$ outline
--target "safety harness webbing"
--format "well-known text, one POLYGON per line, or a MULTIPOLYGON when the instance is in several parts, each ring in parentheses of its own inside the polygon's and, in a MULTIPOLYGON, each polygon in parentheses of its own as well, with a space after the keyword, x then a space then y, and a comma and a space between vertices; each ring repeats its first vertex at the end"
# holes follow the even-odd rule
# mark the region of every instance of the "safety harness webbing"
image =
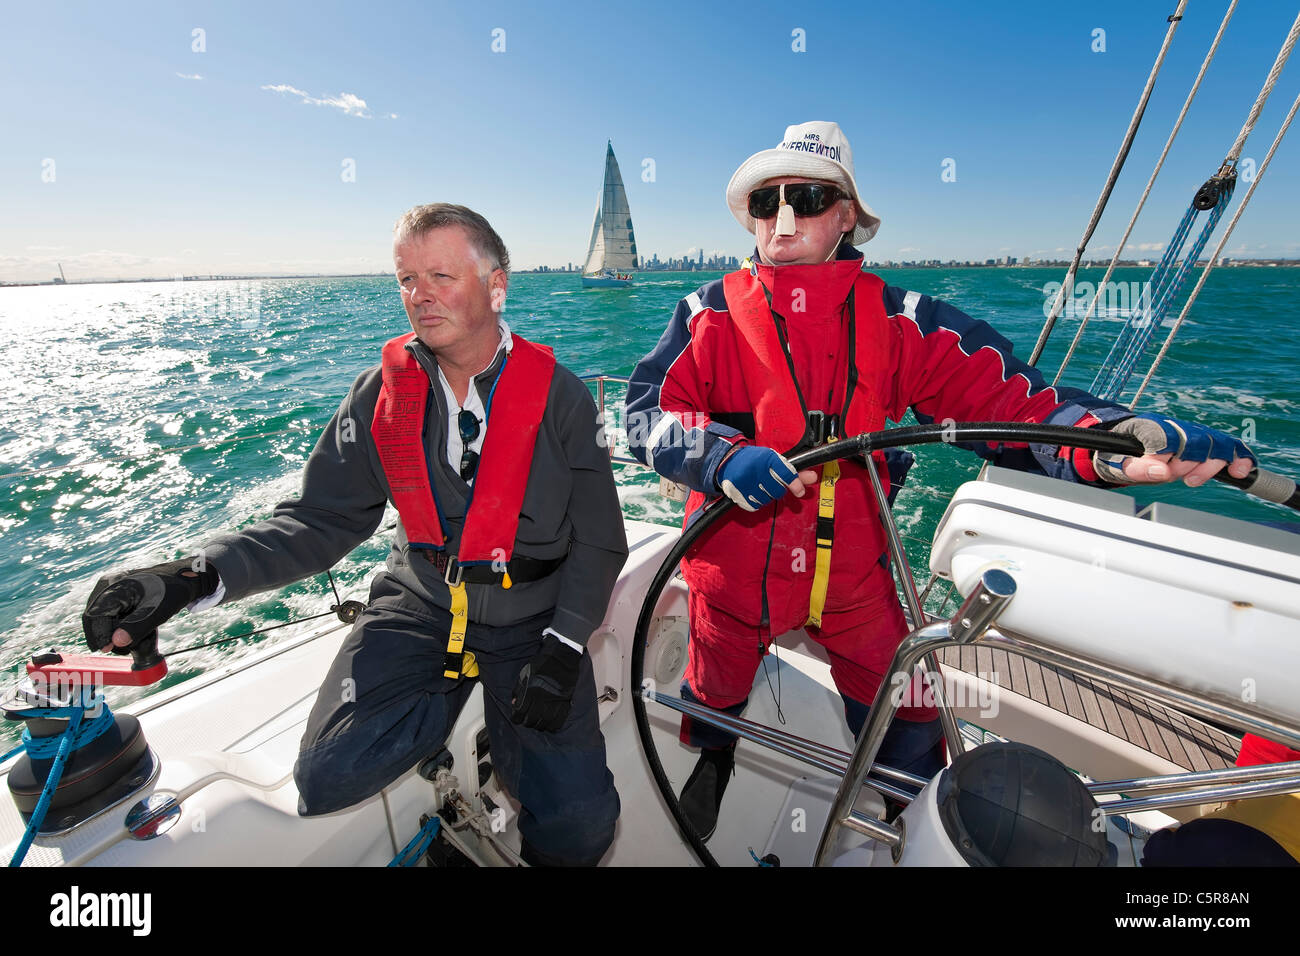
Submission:
MULTIPOLYGON (((808 625, 820 627, 827 594, 834 532, 835 486, 840 476, 839 462, 833 461, 824 465, 820 486, 816 537, 817 547, 813 585, 810 595, 808 625)), ((831 441, 837 440, 832 436, 831 441)))

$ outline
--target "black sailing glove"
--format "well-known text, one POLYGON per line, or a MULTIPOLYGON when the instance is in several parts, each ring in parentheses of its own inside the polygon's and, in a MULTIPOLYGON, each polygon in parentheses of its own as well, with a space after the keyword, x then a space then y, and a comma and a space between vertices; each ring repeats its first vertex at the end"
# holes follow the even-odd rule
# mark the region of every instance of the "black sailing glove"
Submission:
POLYGON ((551 635, 543 637, 541 649, 521 671, 514 691, 512 721, 523 726, 553 733, 562 727, 571 709, 572 697, 578 680, 582 654, 567 646, 551 635))
POLYGON ((133 639, 127 647, 112 646, 114 652, 124 654, 189 604, 215 592, 219 579, 216 569, 205 564, 202 571, 193 570, 194 560, 186 559, 147 568, 114 573, 101 577, 90 594, 83 616, 83 628, 87 644, 93 652, 112 645, 112 634, 119 628, 125 630, 133 639))

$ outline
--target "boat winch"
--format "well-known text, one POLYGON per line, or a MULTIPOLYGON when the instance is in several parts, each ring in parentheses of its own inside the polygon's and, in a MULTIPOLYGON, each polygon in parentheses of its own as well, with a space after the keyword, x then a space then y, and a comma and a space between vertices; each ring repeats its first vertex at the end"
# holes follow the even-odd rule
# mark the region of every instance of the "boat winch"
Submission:
POLYGON ((160 681, 167 672, 166 661, 158 654, 156 632, 131 649, 131 656, 47 653, 35 655, 26 665, 27 677, 3 702, 5 718, 24 722, 22 754, 7 775, 10 793, 28 828, 13 860, 19 863, 36 835, 65 832, 147 787, 160 769, 135 716, 112 714, 104 700, 105 686, 143 686, 160 681))

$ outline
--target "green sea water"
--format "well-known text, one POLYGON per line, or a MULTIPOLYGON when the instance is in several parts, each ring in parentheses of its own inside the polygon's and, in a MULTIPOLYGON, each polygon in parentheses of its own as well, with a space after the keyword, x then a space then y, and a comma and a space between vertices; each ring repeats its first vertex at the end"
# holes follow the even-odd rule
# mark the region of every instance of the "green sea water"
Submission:
MULTIPOLYGON (((0 369, 5 379, 0 438, 0 671, 11 680, 28 656, 39 649, 84 650, 79 615, 96 577, 112 569, 145 565, 189 554, 214 533, 254 523, 297 492, 301 469, 316 437, 357 374, 376 362, 384 340, 409 329, 392 277, 53 286, 0 289, 0 369)), ((1248 437, 1268 468, 1300 476, 1300 268, 1233 268, 1214 271, 1141 407, 1198 420, 1248 437)), ((581 290, 576 274, 523 274, 512 277, 506 318, 516 332, 553 346, 560 361, 578 374, 627 375, 659 339, 676 302, 717 273, 645 273, 630 290, 581 290)), ((1039 268, 881 270, 887 282, 941 298, 992 324, 1027 356, 1042 323, 1046 284, 1062 279, 1062 270, 1039 268)), ((332 602, 325 576, 199 614, 178 616, 163 632, 163 652, 319 613, 332 602)), ((927 445, 895 506, 915 568, 924 570, 929 537, 953 488, 976 473, 980 460, 957 449, 927 445)), ((1215 483, 1197 491, 1177 486, 1134 493, 1141 502, 1162 499, 1253 520, 1286 520, 1290 513, 1215 483)), ((658 496, 656 477, 637 466, 614 467, 626 516, 672 524, 680 521, 680 506, 658 496)), ((175 656, 165 686, 250 653, 261 642, 283 639, 293 628, 175 656)), ((388 551, 392 532, 381 533, 340 562, 334 577, 345 597, 364 598, 367 578, 388 551)), ((1062 383, 1086 388, 1121 325, 1112 315, 1092 324, 1062 383)), ((1078 321, 1063 319, 1040 366, 1052 376, 1078 321)), ((621 387, 611 388, 607 422, 615 429, 622 420, 621 387)), ((1116 281, 1143 282, 1150 270, 1118 271, 1116 281)), ((117 705, 133 697, 114 691, 117 705)))

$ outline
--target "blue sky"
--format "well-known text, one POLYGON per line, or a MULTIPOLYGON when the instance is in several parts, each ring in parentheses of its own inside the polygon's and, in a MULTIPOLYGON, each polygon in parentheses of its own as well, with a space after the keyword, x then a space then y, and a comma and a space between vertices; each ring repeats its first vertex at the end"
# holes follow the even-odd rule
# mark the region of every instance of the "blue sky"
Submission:
MULTIPOLYGON (((579 260, 585 251, 608 138, 620 157, 641 254, 747 253, 752 242, 725 209, 723 186, 745 156, 778 143, 786 125, 810 119, 837 120, 851 140, 861 193, 884 219, 879 235, 863 248, 868 258, 1067 257, 1083 230, 1177 0, 1045 2, 677 3, 265 3, 7 4, 0 41, 0 281, 43 280, 61 260, 70 278, 164 276, 199 273, 388 271, 392 222, 418 201, 455 201, 474 207, 495 223, 520 268, 579 260), (955 161, 956 182, 941 181, 944 159, 955 161), (1097 28, 1105 31, 1105 53, 1091 50, 1097 28), (653 182, 642 179, 646 159, 654 160, 653 182)), ((1132 241, 1145 256, 1167 241, 1197 186, 1218 168, 1296 13, 1294 2, 1245 0, 1239 8, 1132 241)), ((1227 0, 1191 0, 1125 171, 1091 248, 1101 255, 1114 248, 1227 5, 1227 0)), ((1300 256, 1297 142, 1283 144, 1229 245, 1232 255, 1300 256)), ((1300 63, 1286 69, 1244 154, 1261 161, 1300 84, 1300 63)))

